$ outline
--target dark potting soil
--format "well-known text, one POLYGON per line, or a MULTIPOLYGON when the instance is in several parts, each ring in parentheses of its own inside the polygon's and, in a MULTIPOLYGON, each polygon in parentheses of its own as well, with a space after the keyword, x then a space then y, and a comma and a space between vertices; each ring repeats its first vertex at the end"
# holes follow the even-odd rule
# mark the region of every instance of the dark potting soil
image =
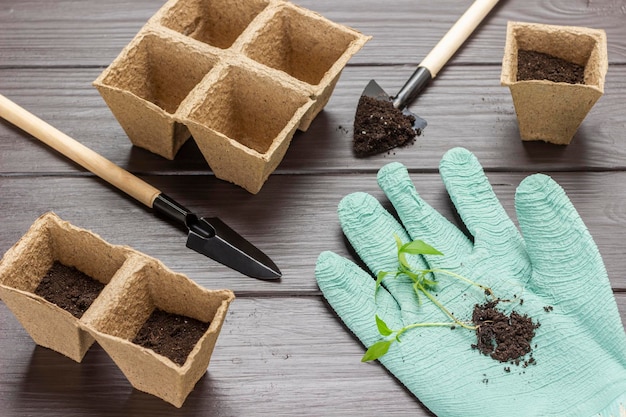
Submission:
POLYGON ((523 50, 518 50, 518 64, 517 81, 534 80, 546 80, 554 82, 563 82, 573 84, 584 84, 584 66, 582 66, 548 54, 533 51, 523 50))
POLYGON ((75 317, 81 318, 84 313, 91 305, 95 299, 100 293, 105 285, 80 271, 74 267, 67 266, 55 260, 52 266, 41 280, 34 293, 53 303, 69 312, 75 317))
POLYGON ((357 157, 364 157, 382 153, 391 149, 413 143, 416 136, 422 132, 417 132, 412 126, 415 120, 414 116, 406 115, 400 110, 395 108, 391 101, 366 96, 362 96, 359 101, 355 115, 353 145, 354 152, 357 157))
POLYGON ((180 366, 184 365, 188 356, 198 341, 204 334, 207 330, 210 324, 188 317, 167 312, 160 309, 155 309, 134 338, 133 343, 152 350, 161 355, 165 356, 180 366))
MULTIPOLYGON (((472 347, 500 362, 513 362, 518 365, 524 356, 532 351, 532 340, 539 325, 526 315, 521 315, 513 310, 508 316, 496 308, 498 301, 492 301, 481 305, 476 305, 473 312, 472 321, 477 327, 476 333, 477 343, 472 347)), ((535 362, 532 357, 523 362, 525 366, 535 362)))

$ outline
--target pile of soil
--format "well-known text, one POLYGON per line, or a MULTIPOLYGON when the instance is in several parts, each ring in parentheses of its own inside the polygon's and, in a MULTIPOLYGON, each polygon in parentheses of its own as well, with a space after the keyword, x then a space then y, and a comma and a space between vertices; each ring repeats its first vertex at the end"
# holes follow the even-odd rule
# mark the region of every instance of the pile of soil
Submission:
POLYGON ((151 349, 157 353, 166 357, 178 365, 182 366, 198 341, 204 334, 207 330, 210 324, 188 317, 167 312, 160 309, 155 309, 134 338, 132 342, 146 348, 151 349))
POLYGON ((105 285, 80 271, 74 267, 67 266, 57 261, 56 260, 40 282, 34 293, 53 303, 69 312, 75 317, 80 318, 91 305, 101 292, 105 285))
MULTIPOLYGON (((532 350, 532 340, 535 335, 535 331, 540 325, 526 315, 521 315, 514 311, 507 315, 495 308, 499 301, 492 301, 481 305, 476 305, 473 312, 472 321, 477 327, 476 331, 477 343, 472 347, 500 362, 513 362, 519 365, 521 359, 532 350)), ((535 362, 532 357, 523 363, 527 365, 535 362)))
POLYGON ((563 82, 573 84, 584 84, 584 71, 585 67, 548 54, 526 50, 518 50, 518 60, 517 81, 534 80, 546 80, 554 82, 563 82))
POLYGON ((413 143, 416 136, 421 133, 413 128, 415 117, 405 114, 400 110, 395 108, 391 101, 366 96, 362 96, 359 101, 355 116, 353 146, 354 152, 357 157, 364 157, 382 153, 391 149, 413 143))

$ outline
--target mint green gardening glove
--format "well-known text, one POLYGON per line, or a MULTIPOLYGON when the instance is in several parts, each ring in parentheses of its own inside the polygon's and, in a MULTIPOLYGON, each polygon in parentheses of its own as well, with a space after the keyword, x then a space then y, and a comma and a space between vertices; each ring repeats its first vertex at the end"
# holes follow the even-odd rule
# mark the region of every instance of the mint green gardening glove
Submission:
MULTIPOLYGON (((324 252, 318 258, 316 276, 320 289, 337 314, 367 348, 384 338, 379 332, 375 318, 377 314, 393 331, 416 322, 445 322, 450 320, 434 303, 422 296, 418 300, 406 275, 387 274, 376 294, 375 278, 380 271, 398 270, 398 253, 394 233, 405 243, 419 238, 444 254, 409 256, 417 269, 438 268, 445 269, 491 288, 496 297, 511 300, 498 303, 498 308, 509 313, 513 310, 540 323, 532 343, 532 351, 518 363, 501 362, 472 348, 477 334, 462 327, 421 327, 406 331, 379 360, 437 416, 525 416, 624 416, 626 404, 626 338, 604 265, 594 241, 561 187, 547 176, 538 174, 527 177, 517 189, 515 203, 521 234, 498 201, 476 157, 465 149, 455 148, 446 153, 439 166, 442 179, 461 219, 472 236, 472 241, 419 197, 403 165, 393 162, 379 170, 378 182, 396 210, 402 225, 370 195, 361 192, 348 195, 340 203, 338 212, 343 231, 372 274, 365 272, 353 263, 331 252, 324 252)), ((489 298, 481 289, 448 275, 436 274, 436 298, 460 320, 470 321, 474 304, 482 303, 489 298)))

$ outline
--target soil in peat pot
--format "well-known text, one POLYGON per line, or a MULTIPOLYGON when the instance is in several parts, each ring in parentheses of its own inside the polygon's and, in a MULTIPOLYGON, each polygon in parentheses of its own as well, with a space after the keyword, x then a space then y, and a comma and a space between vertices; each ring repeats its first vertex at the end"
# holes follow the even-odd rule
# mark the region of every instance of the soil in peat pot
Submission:
POLYGON ((160 309, 155 309, 135 337, 132 342, 143 347, 150 349, 161 355, 166 357, 178 365, 182 366, 198 341, 204 334, 207 330, 210 324, 188 317, 167 312, 160 309))
POLYGON ((584 73, 585 67, 548 54, 533 51, 523 50, 518 50, 518 62, 517 81, 536 80, 546 80, 554 82, 563 82, 573 84, 584 84, 584 73))
POLYGON ((70 313, 77 318, 81 318, 84 313, 91 305, 95 299, 101 292, 105 285, 80 271, 74 267, 67 266, 55 260, 52 266, 41 280, 34 293, 57 305, 70 313))
POLYGON ((353 151, 358 158, 382 153, 397 147, 405 146, 413 143, 416 136, 421 133, 413 128, 414 116, 406 115, 400 110, 395 108, 391 101, 367 96, 361 96, 356 111, 354 124, 353 151))
POLYGON ((535 331, 540 325, 526 315, 522 315, 514 311, 509 314, 505 314, 496 308, 498 301, 491 301, 481 305, 475 305, 471 321, 477 326, 476 332, 477 342, 471 347, 499 362, 510 362, 516 365, 521 363, 525 367, 535 363, 532 353, 532 340, 535 335, 535 331), (524 356, 531 353, 527 360, 523 360, 524 356))
MULTIPOLYGON (((361 157, 371 156, 414 143, 415 138, 422 133, 413 129, 414 117, 406 114, 394 107, 391 101, 363 95, 358 102, 354 123, 353 151, 356 156, 361 157)), ((546 80, 554 82, 564 82, 572 84, 584 84, 584 67, 548 54, 525 50, 519 50, 517 80, 546 80)))

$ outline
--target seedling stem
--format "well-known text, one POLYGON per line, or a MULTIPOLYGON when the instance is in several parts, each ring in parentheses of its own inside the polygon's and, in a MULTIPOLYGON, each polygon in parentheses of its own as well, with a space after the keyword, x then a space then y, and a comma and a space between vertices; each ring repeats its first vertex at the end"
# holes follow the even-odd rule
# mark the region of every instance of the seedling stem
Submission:
POLYGON ((422 327, 448 327, 453 329, 457 326, 473 331, 477 330, 477 326, 462 321, 456 318, 431 292, 437 286, 437 281, 427 277, 437 274, 443 274, 481 289, 488 296, 495 299, 491 288, 475 282, 461 275, 445 269, 437 268, 416 270, 412 268, 407 259, 406 255, 435 255, 439 256, 444 255, 436 249, 421 240, 417 240, 404 244, 398 236, 394 235, 398 252, 398 269, 394 271, 382 271, 378 273, 376 283, 376 292, 385 277, 391 274, 396 278, 400 276, 408 276, 413 282, 412 288, 417 298, 417 302, 421 305, 420 292, 427 298, 448 317, 453 321, 449 322, 430 322, 414 323, 397 330, 391 330, 380 317, 376 314, 376 322, 379 332, 385 339, 374 343, 366 352, 362 359, 363 362, 374 360, 386 354, 389 348, 394 341, 400 342, 400 336, 405 332, 412 329, 422 327))

